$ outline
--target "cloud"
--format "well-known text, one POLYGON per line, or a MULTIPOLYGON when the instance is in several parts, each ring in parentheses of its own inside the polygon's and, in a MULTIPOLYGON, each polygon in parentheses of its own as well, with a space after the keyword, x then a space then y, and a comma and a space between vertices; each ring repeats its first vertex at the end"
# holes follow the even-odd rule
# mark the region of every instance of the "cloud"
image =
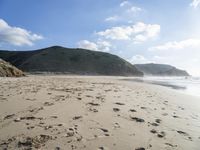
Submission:
POLYGON ((119 16, 113 16, 106 18, 105 21, 115 21, 119 20, 119 16))
POLYGON ((9 26, 3 19, 0 19, 0 43, 3 44, 4 44, 4 43, 13 45, 17 46, 21 46, 25 45, 32 46, 34 41, 43 39, 44 38, 40 35, 35 34, 22 28, 9 26))
POLYGON ((127 5, 130 5, 130 2, 128 1, 122 1, 124 2, 120 3, 120 7, 123 7, 127 5))
POLYGON ((79 42, 78 43, 78 47, 81 48, 92 50, 97 51, 109 52, 111 47, 113 46, 108 42, 106 41, 99 40, 96 42, 92 42, 87 40, 83 40, 79 42))
POLYGON ((142 11, 142 9, 138 7, 133 6, 126 11, 129 13, 136 13, 142 11))
POLYGON ((124 2, 120 3, 120 7, 115 10, 116 15, 115 13, 113 16, 113 14, 105 19, 105 21, 114 22, 129 22, 133 20, 133 18, 135 18, 139 13, 143 11, 143 9, 139 7, 133 5, 131 2, 127 1, 122 1, 124 2))
POLYGON ((200 6, 200 0, 193 0, 191 4, 189 5, 195 8, 198 8, 196 7, 200 6))
POLYGON ((139 22, 135 24, 130 26, 121 26, 113 27, 104 31, 97 32, 96 34, 100 36, 106 38, 104 39, 117 40, 131 40, 135 42, 136 43, 140 43, 148 40, 157 37, 160 32, 160 25, 154 24, 147 24, 140 22, 139 22))
POLYGON ((197 48, 199 47, 200 49, 200 39, 189 39, 185 40, 177 42, 177 41, 170 42, 164 43, 166 44, 155 46, 148 49, 151 51, 156 51, 171 50, 179 50, 189 48, 197 48))
POLYGON ((96 43, 91 42, 87 40, 83 40, 78 42, 78 47, 81 48, 92 50, 96 50, 94 51, 98 50, 96 43))
POLYGON ((142 55, 134 55, 132 58, 128 59, 129 62, 133 64, 142 64, 149 63, 153 63, 154 61, 149 60, 142 55))
POLYGON ((188 71, 189 71, 190 74, 196 75, 200 75, 200 72, 198 68, 199 67, 199 63, 198 62, 200 58, 200 50, 199 52, 200 46, 200 39, 192 38, 191 39, 187 39, 179 41, 173 41, 169 42, 159 45, 152 47, 148 49, 151 53, 150 55, 157 55, 152 58, 152 59, 159 63, 164 63, 173 65, 179 68, 182 68, 188 71))

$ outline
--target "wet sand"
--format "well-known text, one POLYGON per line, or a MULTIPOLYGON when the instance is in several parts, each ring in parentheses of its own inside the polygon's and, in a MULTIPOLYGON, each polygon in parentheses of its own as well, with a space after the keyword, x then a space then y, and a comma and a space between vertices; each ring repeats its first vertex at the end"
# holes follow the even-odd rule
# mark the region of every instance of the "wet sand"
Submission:
POLYGON ((122 80, 122 77, 100 77, 78 76, 43 76, 36 75, 20 78, 0 78, 0 149, 17 149, 68 150, 72 149, 81 150, 144 150, 148 149, 153 150, 199 150, 200 144, 200 99, 182 94, 161 86, 122 80))

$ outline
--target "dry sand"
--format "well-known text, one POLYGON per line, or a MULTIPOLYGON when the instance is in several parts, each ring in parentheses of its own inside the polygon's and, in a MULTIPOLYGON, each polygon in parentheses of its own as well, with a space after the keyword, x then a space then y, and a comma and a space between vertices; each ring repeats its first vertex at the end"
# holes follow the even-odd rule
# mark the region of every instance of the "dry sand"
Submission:
POLYGON ((200 150, 200 99, 194 97, 181 94, 177 92, 161 86, 120 80, 122 77, 100 77, 78 76, 30 76, 19 78, 0 78, 0 149, 22 149, 69 150, 73 149, 82 150, 143 150, 149 149, 154 150, 200 150))

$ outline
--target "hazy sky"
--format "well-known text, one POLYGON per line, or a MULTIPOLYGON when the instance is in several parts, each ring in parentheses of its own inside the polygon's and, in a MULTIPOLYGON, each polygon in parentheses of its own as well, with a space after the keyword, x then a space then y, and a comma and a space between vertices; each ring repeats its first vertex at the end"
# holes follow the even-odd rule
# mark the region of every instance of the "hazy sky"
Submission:
POLYGON ((101 51, 109 52, 118 55, 127 60, 133 63, 147 63, 149 62, 170 64, 180 68, 188 70, 190 74, 196 75, 200 75, 200 0, 131 0, 127 1, 119 0, 0 0, 0 49, 23 50, 36 49, 54 45, 59 45, 67 47, 78 47, 101 51))

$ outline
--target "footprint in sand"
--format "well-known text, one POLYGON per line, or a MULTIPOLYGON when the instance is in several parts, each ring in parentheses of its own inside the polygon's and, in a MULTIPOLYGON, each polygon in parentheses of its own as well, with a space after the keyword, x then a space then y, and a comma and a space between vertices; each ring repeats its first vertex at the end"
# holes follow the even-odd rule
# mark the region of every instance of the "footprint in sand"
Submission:
POLYGON ((158 132, 154 129, 150 130, 151 133, 156 134, 158 132))
POLYGON ((161 115, 166 116, 168 115, 168 113, 164 113, 161 115))
POLYGON ((128 111, 133 112, 138 112, 134 109, 131 109, 128 111))
POLYGON ((44 106, 51 106, 55 104, 51 102, 50 102, 46 102, 45 101, 44 106))
POLYGON ((159 124, 160 124, 162 120, 160 119, 156 119, 155 122, 159 124))
POLYGON ((156 135, 160 138, 162 138, 166 136, 166 133, 163 131, 162 131, 156 135))
POLYGON ((144 121, 145 123, 145 120, 141 118, 135 117, 131 117, 131 119, 137 122, 143 123, 144 121))
POLYGON ((121 105, 126 105, 123 103, 117 102, 114 104, 121 105))
POLYGON ((13 118, 15 115, 16 114, 9 114, 11 115, 6 115, 4 118, 4 120, 13 118))
POLYGON ((182 135, 187 136, 188 136, 188 139, 192 141, 192 137, 189 136, 189 134, 183 131, 178 131, 176 132, 182 135))
POLYGON ((145 148, 141 147, 137 148, 134 150, 145 150, 145 148))
POLYGON ((150 123, 151 125, 156 127, 160 125, 156 123, 150 123))
POLYGON ((87 105, 95 106, 99 106, 100 104, 92 102, 90 102, 86 104, 89 104, 87 105))
POLYGON ((109 148, 102 146, 101 146, 97 149, 100 150, 109 150, 109 148))
POLYGON ((177 147, 177 145, 174 145, 169 143, 165 143, 165 145, 172 147, 177 147))
POLYGON ((148 109, 145 107, 139 107, 142 109, 148 109))
POLYGON ((119 112, 121 110, 118 108, 113 108, 114 113, 115 112, 119 112))
POLYGON ((73 120, 77 120, 83 118, 82 116, 77 116, 73 117, 73 120))

